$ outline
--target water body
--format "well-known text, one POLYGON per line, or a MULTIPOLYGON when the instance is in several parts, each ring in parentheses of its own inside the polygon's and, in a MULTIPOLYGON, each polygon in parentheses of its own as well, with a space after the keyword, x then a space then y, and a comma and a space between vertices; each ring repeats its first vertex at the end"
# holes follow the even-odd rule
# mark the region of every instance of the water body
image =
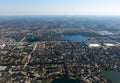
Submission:
POLYGON ((109 70, 111 71, 105 71, 104 74, 105 78, 106 78, 114 83, 120 83, 120 72, 119 71, 115 71, 109 70))
POLYGON ((29 38, 28 37, 27 42, 36 42, 40 40, 37 38, 31 38, 33 37, 29 38))
POLYGON ((79 35, 65 35, 61 36, 61 39, 65 40, 78 41, 85 41, 89 39, 90 38, 85 36, 79 35))
POLYGON ((62 78, 60 79, 55 79, 50 83, 81 83, 77 80, 73 80, 68 78, 62 78))

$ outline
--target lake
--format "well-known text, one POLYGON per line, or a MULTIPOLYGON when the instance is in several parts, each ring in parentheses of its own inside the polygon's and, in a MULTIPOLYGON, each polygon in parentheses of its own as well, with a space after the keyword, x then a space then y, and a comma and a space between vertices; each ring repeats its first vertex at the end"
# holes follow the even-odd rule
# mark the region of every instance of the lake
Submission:
POLYGON ((38 38, 30 37, 31 38, 27 38, 27 42, 38 42, 40 40, 38 38))
POLYGON ((119 71, 115 71, 109 70, 111 71, 105 71, 104 74, 105 78, 106 78, 114 83, 120 83, 120 72, 119 71))
POLYGON ((61 78, 59 79, 55 79, 50 83, 81 83, 77 80, 73 80, 68 78, 61 78))
POLYGON ((61 36, 61 39, 65 40, 78 41, 84 41, 89 39, 90 38, 85 36, 79 35, 65 35, 61 36))

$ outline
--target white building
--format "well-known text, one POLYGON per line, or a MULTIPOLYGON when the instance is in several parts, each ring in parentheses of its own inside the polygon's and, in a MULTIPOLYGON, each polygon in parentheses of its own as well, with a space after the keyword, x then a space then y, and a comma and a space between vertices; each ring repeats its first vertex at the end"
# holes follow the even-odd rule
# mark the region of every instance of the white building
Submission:
POLYGON ((109 47, 114 46, 116 45, 109 43, 105 43, 104 45, 109 47))
POLYGON ((3 48, 7 45, 4 44, 0 44, 0 48, 3 48))
POLYGON ((100 44, 94 43, 93 44, 89 44, 89 47, 100 47, 100 44))

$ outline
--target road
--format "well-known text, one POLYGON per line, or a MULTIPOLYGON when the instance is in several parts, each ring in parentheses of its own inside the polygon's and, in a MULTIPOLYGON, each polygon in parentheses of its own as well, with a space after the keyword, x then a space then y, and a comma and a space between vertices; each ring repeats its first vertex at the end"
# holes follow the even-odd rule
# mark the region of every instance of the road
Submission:
POLYGON ((29 62, 30 62, 31 56, 36 49, 37 48, 37 44, 36 42, 32 51, 28 56, 28 60, 27 61, 24 65, 23 69, 25 69, 29 62))
POLYGON ((11 51, 13 51, 17 46, 21 45, 23 41, 24 41, 26 37, 23 37, 17 44, 11 51))

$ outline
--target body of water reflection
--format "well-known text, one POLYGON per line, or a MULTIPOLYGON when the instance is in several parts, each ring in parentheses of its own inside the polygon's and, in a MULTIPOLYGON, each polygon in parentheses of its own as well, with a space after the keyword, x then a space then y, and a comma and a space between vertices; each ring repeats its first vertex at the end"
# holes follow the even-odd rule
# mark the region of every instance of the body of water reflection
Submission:
POLYGON ((67 78, 61 78, 59 79, 55 79, 50 83, 80 83, 79 80, 74 80, 67 78))
POLYGON ((84 36, 80 35, 65 35, 61 36, 61 39, 65 40, 78 41, 83 41, 88 40, 89 37, 84 36))
POLYGON ((119 71, 115 71, 109 70, 111 71, 105 71, 104 73, 104 77, 109 80, 113 82, 114 83, 120 83, 120 72, 119 71))

